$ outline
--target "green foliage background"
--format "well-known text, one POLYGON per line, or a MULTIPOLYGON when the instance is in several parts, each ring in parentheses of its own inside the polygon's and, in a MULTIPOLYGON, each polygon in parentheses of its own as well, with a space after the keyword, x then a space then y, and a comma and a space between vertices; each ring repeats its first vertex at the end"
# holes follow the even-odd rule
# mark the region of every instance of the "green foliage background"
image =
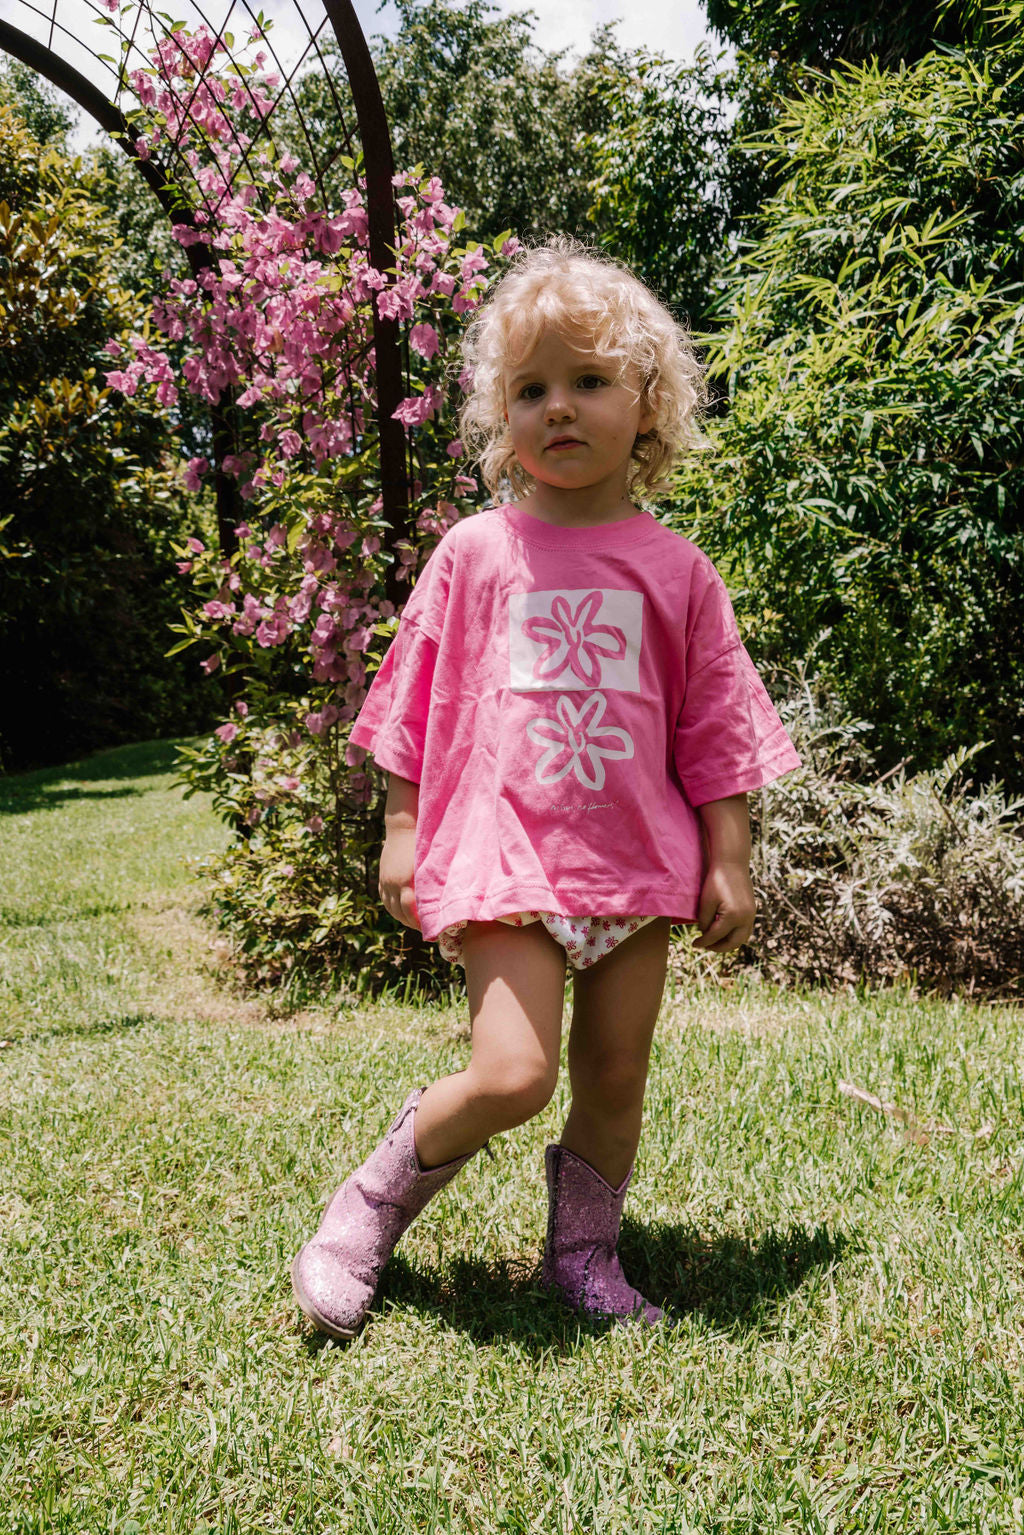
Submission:
MULTIPOLYGON (((999 775, 1010 793, 1024 791, 1021 702, 1024 695, 1021 358, 1024 65, 1020 4, 826 5, 814 0, 707 0, 710 23, 740 51, 733 62, 706 50, 686 66, 620 46, 606 27, 577 64, 536 48, 529 16, 504 16, 484 0, 398 0, 399 32, 372 45, 399 164, 439 174, 474 238, 571 230, 627 260, 698 333, 718 395, 709 428, 714 450, 683 465, 661 511, 714 557, 729 582, 750 647, 784 690, 787 671, 808 672, 869 739, 873 771, 931 772, 966 751, 976 778, 999 775)), ((8 70, 0 194, 21 220, 0 266, 8 332, 32 343, 0 349, 0 490, 15 514, 0 530, 0 640, 6 672, 16 678, 1 728, 7 761, 52 759, 132 736, 195 728, 218 699, 187 659, 163 658, 180 596, 170 546, 202 528, 203 508, 180 490, 170 460, 206 450, 206 423, 186 405, 173 419, 129 401, 115 405, 96 381, 99 344, 139 322, 167 267, 181 262, 157 207, 111 150, 73 163, 63 147, 69 121, 50 95, 8 70)), ((273 977, 315 945, 328 884, 305 884, 283 843, 251 882, 240 878, 236 902, 246 968, 273 977)), ((323 155, 344 152, 329 91, 311 75, 301 97, 323 155)), ((362 922, 374 901, 369 871, 359 935, 374 952, 388 934, 362 922)), ((281 140, 304 154, 298 123, 282 118, 281 140)), ((289 707, 303 690, 298 675, 279 691, 289 707)), ((216 776, 223 756, 213 741, 204 751, 216 776)), ((344 68, 334 58, 335 88, 345 100, 344 68)))
POLYGON ((137 297, 110 274, 119 245, 104 200, 103 172, 69 156, 63 144, 68 121, 52 98, 16 69, 4 75, 0 106, 0 505, 0 664, 5 680, 0 733, 0 764, 7 768, 54 761, 112 742, 201 728, 211 719, 212 690, 198 686, 192 666, 166 657, 170 629, 186 591, 175 570, 172 544, 203 521, 203 510, 178 483, 176 424, 167 414, 115 396, 103 386, 104 342, 135 327, 137 297), (49 140, 42 144, 24 123, 26 115, 49 140))
POLYGON ((707 345, 713 376, 725 399, 713 433, 716 451, 686 465, 677 482, 672 515, 723 566, 759 657, 784 664, 813 655, 825 681, 858 717, 872 721, 881 762, 934 766, 957 747, 989 742, 977 766, 1021 788, 1022 611, 1024 402, 1021 397, 1024 199, 1019 127, 1024 99, 1024 50, 1010 28, 995 48, 929 53, 910 69, 847 65, 786 105, 764 145, 786 166, 786 180, 761 211, 762 237, 736 260, 707 345))

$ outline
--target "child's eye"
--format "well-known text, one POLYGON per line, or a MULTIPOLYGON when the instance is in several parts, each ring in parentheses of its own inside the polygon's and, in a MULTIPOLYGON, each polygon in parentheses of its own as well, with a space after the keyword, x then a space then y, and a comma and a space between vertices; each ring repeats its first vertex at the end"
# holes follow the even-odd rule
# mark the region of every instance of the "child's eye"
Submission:
POLYGON ((520 391, 520 398, 525 399, 536 399, 540 397, 543 392, 542 386, 535 383, 525 385, 520 391))
POLYGON ((599 375, 589 374, 581 377, 579 381, 579 387, 590 390, 603 387, 607 382, 605 378, 599 375))

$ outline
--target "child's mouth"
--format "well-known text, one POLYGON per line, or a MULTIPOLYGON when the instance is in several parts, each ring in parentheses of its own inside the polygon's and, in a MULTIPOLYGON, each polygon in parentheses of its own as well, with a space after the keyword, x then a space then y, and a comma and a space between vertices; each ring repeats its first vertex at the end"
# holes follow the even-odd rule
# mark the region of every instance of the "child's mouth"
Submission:
POLYGON ((578 439, 566 438, 561 438, 555 440, 548 444, 548 451, 553 451, 582 446, 582 444, 578 439))

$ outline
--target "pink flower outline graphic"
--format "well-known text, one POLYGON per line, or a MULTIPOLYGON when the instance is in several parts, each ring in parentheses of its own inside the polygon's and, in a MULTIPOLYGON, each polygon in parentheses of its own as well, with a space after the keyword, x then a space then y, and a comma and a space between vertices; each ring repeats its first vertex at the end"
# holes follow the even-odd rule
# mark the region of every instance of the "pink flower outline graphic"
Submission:
POLYGON ((527 733, 532 741, 546 750, 534 768, 537 781, 544 785, 558 783, 571 769, 582 786, 593 789, 603 789, 606 777, 605 760, 633 759, 634 742, 624 728, 601 724, 608 701, 600 692, 589 695, 578 708, 566 694, 559 697, 556 706, 557 720, 542 715, 527 722, 527 733))
POLYGON ((535 616, 523 621, 522 630, 528 639, 544 646, 544 651, 534 664, 532 676, 538 681, 550 681, 558 677, 568 665, 576 677, 592 688, 601 684, 601 656, 620 661, 626 656, 627 644, 625 633, 617 626, 597 624, 595 620, 603 600, 601 590, 587 593, 573 612, 567 599, 559 593, 552 602, 551 616, 535 616))

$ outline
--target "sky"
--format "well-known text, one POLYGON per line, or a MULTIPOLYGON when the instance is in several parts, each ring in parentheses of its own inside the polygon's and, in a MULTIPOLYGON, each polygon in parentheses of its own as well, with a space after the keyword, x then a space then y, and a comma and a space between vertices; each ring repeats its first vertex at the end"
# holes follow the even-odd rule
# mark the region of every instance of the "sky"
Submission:
MULTIPOLYGON (((496 0, 496 8, 504 13, 533 10, 538 18, 534 37, 547 53, 568 48, 576 57, 584 51, 595 28, 610 22, 618 22, 617 34, 621 43, 630 48, 644 48, 683 60, 692 58, 696 46, 705 39, 715 46, 714 39, 708 32, 703 9, 697 0, 532 0, 531 4, 509 0, 496 0), (628 22, 622 19, 628 13, 628 22)), ((388 31, 388 6, 377 17, 373 0, 354 0, 365 32, 388 31)))
MULTIPOLYGON (((546 53, 567 49, 571 60, 585 52, 594 29, 608 22, 617 23, 617 39, 628 48, 643 48, 681 60, 691 59, 698 44, 706 40, 715 51, 719 46, 708 30, 699 0, 531 0, 494 0, 495 8, 505 14, 530 9, 536 14, 535 41, 546 53)), ((102 71, 78 40, 83 39, 97 52, 112 52, 109 30, 96 25, 97 16, 104 14, 93 0, 0 0, 0 18, 46 42, 53 5, 64 30, 62 43, 55 44, 72 64, 99 84, 103 81, 102 71)), ((290 63, 304 30, 294 24, 295 10, 291 0, 250 0, 252 8, 274 18, 273 43, 286 64, 290 63)), ((394 5, 373 0, 352 0, 365 34, 393 35, 398 23, 394 5)), ((203 8, 212 20, 222 25, 232 0, 203 0, 203 8)), ((187 21, 194 12, 190 0, 162 0, 160 7, 187 21)), ((95 135, 88 119, 76 137, 76 147, 82 148, 95 135)), ((303 0, 302 8, 307 17, 324 15, 319 0, 303 0)), ((232 19, 236 36, 244 28, 232 19)))

